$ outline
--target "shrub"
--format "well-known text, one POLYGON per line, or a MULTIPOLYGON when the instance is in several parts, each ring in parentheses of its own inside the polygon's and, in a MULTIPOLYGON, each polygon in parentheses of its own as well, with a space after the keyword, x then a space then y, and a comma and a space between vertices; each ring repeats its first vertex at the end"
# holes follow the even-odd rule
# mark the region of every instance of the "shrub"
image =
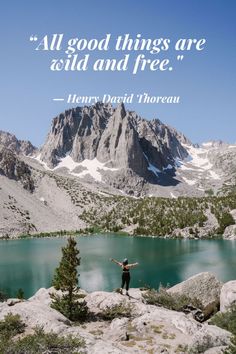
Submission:
POLYGON ((3 339, 7 340, 11 338, 20 333, 23 333, 25 329, 25 325, 21 320, 19 315, 13 315, 11 312, 4 317, 4 320, 1 320, 0 323, 0 339, 3 340, 3 339))
POLYGON ((159 291, 152 289, 148 290, 143 296, 147 303, 153 305, 161 306, 166 308, 169 309, 177 311, 182 311, 186 306, 191 305, 199 309, 202 309, 202 305, 200 301, 196 299, 197 298, 192 299, 185 295, 180 294, 176 294, 172 295, 166 291, 168 290, 166 288, 160 287, 159 291))
POLYGON ((79 338, 75 338, 71 336, 64 337, 60 337, 54 333, 46 333, 40 328, 36 328, 34 334, 31 334, 17 340, 1 343, 0 348, 0 352, 6 354, 40 354, 44 353, 51 354, 68 354, 79 353, 78 350, 84 346, 84 341, 79 338))
POLYGON ((213 324, 217 326, 226 330, 230 331, 234 336, 231 341, 231 345, 229 347, 226 351, 225 354, 236 354, 236 305, 234 305, 226 312, 222 313, 218 313, 211 319, 210 324, 213 324))
POLYGON ((74 294, 72 305, 69 300, 67 294, 61 296, 52 294, 51 296, 53 300, 51 307, 62 313, 62 314, 68 318, 72 321, 84 321, 87 317, 88 313, 88 309, 87 305, 85 301, 79 301, 79 295, 74 294))
POLYGON ((16 294, 16 297, 21 300, 25 299, 24 298, 24 292, 22 288, 19 288, 16 294))
POLYGON ((108 307, 103 311, 101 315, 102 319, 107 320, 112 320, 116 318, 127 317, 131 317, 131 308, 130 304, 129 306, 123 304, 119 304, 112 307, 108 307))
POLYGON ((233 305, 227 312, 221 313, 217 313, 211 320, 211 324, 213 324, 219 327, 229 331, 235 335, 236 335, 236 305, 233 305))
POLYGON ((234 336, 231 340, 231 344, 226 350, 224 353, 225 354, 236 354, 236 336, 234 336))
POLYGON ((221 216, 219 218, 218 216, 219 227, 217 231, 218 234, 223 234, 226 227, 232 225, 236 224, 235 223, 234 219, 231 214, 227 212, 223 212, 221 216))
POLYGON ((2 291, 0 291, 0 302, 3 302, 7 300, 7 295, 2 291))

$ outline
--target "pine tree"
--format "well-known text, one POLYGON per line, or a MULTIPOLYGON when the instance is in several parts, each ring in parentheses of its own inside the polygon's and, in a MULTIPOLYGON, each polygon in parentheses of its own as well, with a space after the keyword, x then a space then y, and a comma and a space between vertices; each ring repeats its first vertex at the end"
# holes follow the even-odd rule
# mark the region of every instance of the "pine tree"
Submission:
POLYGON ((77 271, 77 268, 80 264, 79 250, 76 247, 77 244, 73 237, 69 237, 68 242, 66 246, 62 248, 62 257, 58 268, 56 268, 54 277, 52 285, 54 286, 56 290, 60 290, 63 292, 63 296, 56 295, 52 295, 53 300, 52 307, 59 311, 71 320, 76 320, 81 319, 85 317, 87 312, 87 308, 85 302, 78 302, 78 296, 79 284, 78 279, 79 275, 77 271))
POLYGON ((23 300, 24 298, 24 292, 22 288, 19 288, 16 294, 16 297, 19 299, 23 300))

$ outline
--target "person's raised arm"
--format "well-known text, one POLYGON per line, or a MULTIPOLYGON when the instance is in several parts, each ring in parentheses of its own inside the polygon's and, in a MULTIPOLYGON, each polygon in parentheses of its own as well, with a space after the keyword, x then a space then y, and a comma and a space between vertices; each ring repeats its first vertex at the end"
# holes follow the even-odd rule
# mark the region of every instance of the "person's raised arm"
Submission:
POLYGON ((110 258, 110 262, 111 261, 117 264, 117 265, 122 266, 122 263, 112 258, 110 258))
POLYGON ((127 267, 131 268, 136 266, 140 263, 137 262, 136 263, 130 264, 127 265, 127 267))

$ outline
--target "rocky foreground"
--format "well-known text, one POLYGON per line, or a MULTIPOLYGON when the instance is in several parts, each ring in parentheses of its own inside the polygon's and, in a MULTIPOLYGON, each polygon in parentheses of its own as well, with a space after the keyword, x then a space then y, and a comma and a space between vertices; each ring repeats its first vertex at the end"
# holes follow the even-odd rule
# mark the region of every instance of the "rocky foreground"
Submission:
MULTIPOLYGON (((34 296, 27 300, 10 299, 0 304, 0 321, 7 313, 19 314, 22 320, 27 326, 26 333, 31 333, 36 326, 41 326, 46 333, 52 331, 62 336, 72 335, 84 339, 85 344, 82 353, 108 353, 117 354, 125 352, 130 353, 199 353, 211 354, 223 353, 224 349, 229 345, 232 334, 214 325, 210 325, 208 320, 202 323, 195 320, 192 312, 186 314, 182 312, 173 311, 162 307, 147 304, 144 295, 147 290, 130 289, 130 297, 114 292, 97 291, 88 294, 81 290, 90 312, 90 320, 80 324, 73 324, 61 314, 50 307, 51 301, 50 293, 56 292, 53 288, 48 289, 40 288, 34 296), (119 308, 127 312, 127 316, 118 317, 111 320, 104 320, 103 314, 110 310, 119 308)), ((203 313, 208 316, 217 308, 225 312, 236 300, 236 281, 231 281, 223 284, 217 280, 212 273, 201 273, 167 290, 172 294, 183 293, 191 297, 196 297, 203 303, 203 313)))

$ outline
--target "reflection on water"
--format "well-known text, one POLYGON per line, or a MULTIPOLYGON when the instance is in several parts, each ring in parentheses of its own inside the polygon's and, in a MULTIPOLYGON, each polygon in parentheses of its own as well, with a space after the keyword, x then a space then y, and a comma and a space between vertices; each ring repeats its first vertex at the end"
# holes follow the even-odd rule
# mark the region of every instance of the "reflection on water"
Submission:
MULTIPOLYGON (((139 266, 131 271, 131 286, 135 287, 147 285, 157 288, 161 282, 164 285, 173 285, 199 272, 206 271, 211 271, 217 275, 220 280, 225 281, 236 278, 236 241, 212 240, 172 240, 149 238, 139 238, 114 235, 95 235, 97 236, 77 237, 78 245, 80 251, 81 261, 79 282, 81 287, 88 291, 101 290, 111 290, 120 286, 121 276, 121 269, 108 259, 112 257, 121 260, 126 257, 132 262, 139 262, 139 266)), ((54 271, 59 262, 61 255, 61 247, 66 244, 66 238, 53 238, 49 239, 36 239, 5 241, 0 241, 0 289, 4 289, 12 297, 20 287, 24 289, 26 296, 31 296, 39 287, 50 287, 54 271)))

